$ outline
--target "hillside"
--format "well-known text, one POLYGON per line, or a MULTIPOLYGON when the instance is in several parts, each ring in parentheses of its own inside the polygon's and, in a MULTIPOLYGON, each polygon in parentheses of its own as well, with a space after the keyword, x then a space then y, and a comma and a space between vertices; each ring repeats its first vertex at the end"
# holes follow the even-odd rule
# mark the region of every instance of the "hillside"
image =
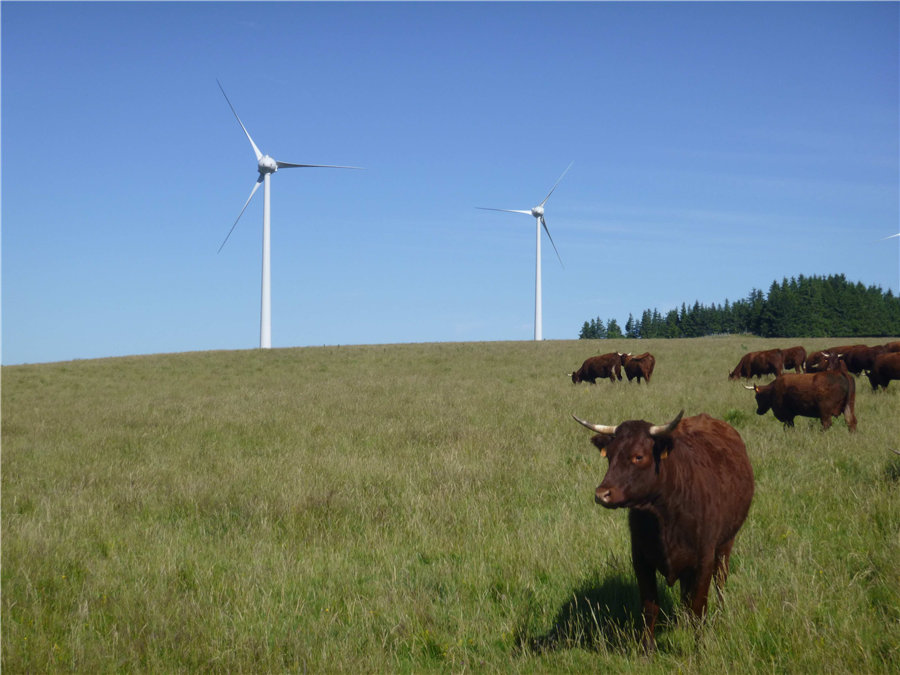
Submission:
MULTIPOLYGON (((851 435, 842 419, 824 433, 816 421, 800 419, 793 430, 755 412, 753 395, 726 376, 746 351, 788 345, 783 341, 740 336, 683 340, 604 341, 602 349, 650 350, 658 360, 651 384, 572 384, 567 375, 597 348, 585 341, 433 344, 193 353, 2 368, 2 668, 4 672, 561 672, 844 672, 893 673, 900 669, 900 592, 896 563, 900 556, 900 459, 888 450, 900 444, 900 382, 874 394, 864 378, 857 380, 858 433, 851 435), (651 661, 640 655, 633 632, 640 610, 629 557, 626 514, 595 507, 592 496, 607 467, 571 414, 612 425, 628 418, 667 422, 681 409, 728 419, 744 437, 756 473, 756 495, 747 521, 736 541, 724 606, 713 598, 701 641, 679 616, 677 587, 664 593, 667 617, 657 631, 660 650, 651 661)), ((828 347, 835 339, 796 340, 809 349, 828 347)))

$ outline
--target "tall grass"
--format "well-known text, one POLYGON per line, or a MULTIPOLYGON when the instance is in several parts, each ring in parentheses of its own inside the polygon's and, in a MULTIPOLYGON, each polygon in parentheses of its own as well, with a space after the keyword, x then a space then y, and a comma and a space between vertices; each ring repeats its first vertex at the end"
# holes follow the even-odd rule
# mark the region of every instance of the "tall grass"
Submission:
MULTIPOLYGON (((794 430, 755 414, 754 396, 726 376, 745 351, 787 344, 748 337, 691 340, 400 345, 185 354, 8 367, 2 370, 2 665, 4 672, 559 672, 593 670, 702 673, 713 671, 897 673, 900 666, 900 456, 900 383, 874 394, 864 378, 857 380, 858 433, 850 434, 843 420, 824 433, 816 420, 798 419, 794 430), (726 419, 742 433, 758 482, 753 507, 735 545, 724 605, 712 598, 706 625, 695 632, 679 607, 676 589, 664 589, 658 654, 646 660, 634 635, 640 618, 624 514, 595 507, 592 493, 607 468, 570 413, 611 425, 628 418, 667 422, 681 409, 726 419), (638 348, 658 357, 652 384, 572 384, 566 374, 595 352, 638 348)), ((807 349, 824 347, 835 340, 807 340, 807 349)))

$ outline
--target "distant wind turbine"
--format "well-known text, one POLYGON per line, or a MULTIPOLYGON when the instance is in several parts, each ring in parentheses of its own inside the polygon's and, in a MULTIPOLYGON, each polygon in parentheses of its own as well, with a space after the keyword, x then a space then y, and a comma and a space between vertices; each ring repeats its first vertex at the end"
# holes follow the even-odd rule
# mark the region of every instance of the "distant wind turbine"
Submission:
POLYGON ((484 207, 475 207, 480 209, 512 213, 519 213, 533 216, 536 221, 536 268, 534 341, 542 341, 542 305, 541 282, 541 227, 545 231, 562 266, 562 261, 548 228, 544 214, 544 207, 550 197, 574 162, 571 162, 542 202, 529 210, 515 210, 484 207))
POLYGON ((888 239, 900 237, 900 233, 895 234, 891 235, 890 235, 882 239, 882 241, 888 240, 888 239))
POLYGON ((234 115, 249 141, 257 159, 259 176, 248 198, 235 221, 218 250, 221 251, 260 185, 264 183, 263 243, 261 295, 260 348, 271 349, 271 280, 270 257, 270 176, 280 168, 328 168, 357 169, 361 167, 325 165, 299 164, 277 161, 273 157, 263 154, 254 142, 227 96, 218 78, 217 83, 234 115))

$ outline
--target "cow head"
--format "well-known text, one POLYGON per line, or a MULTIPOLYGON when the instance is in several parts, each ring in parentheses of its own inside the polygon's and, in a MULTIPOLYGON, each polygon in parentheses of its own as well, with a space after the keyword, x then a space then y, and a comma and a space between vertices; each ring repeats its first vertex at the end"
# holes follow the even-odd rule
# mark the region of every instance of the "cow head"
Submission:
POLYGON ((567 374, 570 375, 573 383, 579 383, 581 380, 580 370, 567 374))
POLYGON ((595 502, 607 508, 632 507, 647 503, 654 498, 661 463, 666 459, 672 448, 672 434, 682 419, 683 410, 667 425, 657 426, 641 420, 624 421, 615 427, 593 424, 574 416, 575 420, 596 433, 591 439, 602 455, 608 459, 609 465, 607 473, 595 492, 595 502))
POLYGON ((746 389, 754 390, 757 404, 757 414, 762 415, 766 414, 772 406, 772 400, 774 388, 774 382, 764 386, 754 385, 752 386, 744 385, 746 389))

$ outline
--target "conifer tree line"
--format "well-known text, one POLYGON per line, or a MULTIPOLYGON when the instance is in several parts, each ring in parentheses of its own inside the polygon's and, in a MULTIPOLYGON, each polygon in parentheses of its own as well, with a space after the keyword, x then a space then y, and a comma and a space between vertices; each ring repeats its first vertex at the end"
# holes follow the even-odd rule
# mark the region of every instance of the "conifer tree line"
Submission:
POLYGON ((585 322, 579 334, 580 339, 651 338, 699 337, 717 334, 752 334, 762 337, 875 337, 900 335, 900 298, 895 297, 890 289, 885 292, 879 287, 850 282, 841 274, 826 277, 804 276, 772 282, 767 295, 754 288, 745 299, 706 306, 696 302, 691 307, 682 302, 681 308, 669 310, 664 316, 656 309, 645 309, 638 318, 630 313, 623 329, 614 317, 605 321, 600 317, 585 322))

